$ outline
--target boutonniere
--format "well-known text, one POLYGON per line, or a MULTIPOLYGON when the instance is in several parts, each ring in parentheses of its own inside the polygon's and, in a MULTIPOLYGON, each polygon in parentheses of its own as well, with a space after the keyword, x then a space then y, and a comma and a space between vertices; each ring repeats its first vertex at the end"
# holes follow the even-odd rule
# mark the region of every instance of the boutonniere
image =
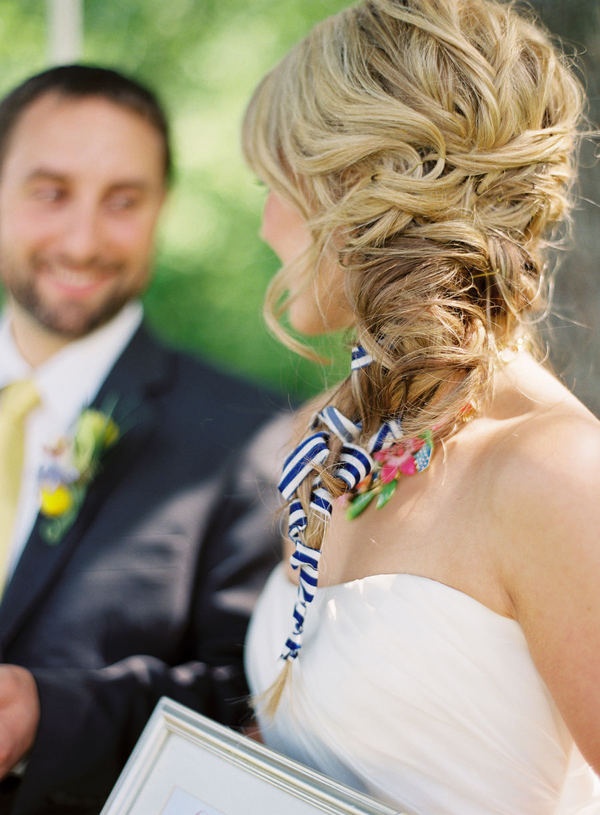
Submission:
POLYGON ((102 458, 107 451, 116 443, 120 436, 119 428, 112 417, 114 403, 110 410, 104 411, 88 408, 81 413, 77 420, 72 435, 60 438, 56 443, 46 448, 48 459, 41 467, 39 473, 40 513, 44 518, 41 528, 42 537, 49 544, 59 543, 65 533, 75 521, 89 487, 99 470, 102 458))

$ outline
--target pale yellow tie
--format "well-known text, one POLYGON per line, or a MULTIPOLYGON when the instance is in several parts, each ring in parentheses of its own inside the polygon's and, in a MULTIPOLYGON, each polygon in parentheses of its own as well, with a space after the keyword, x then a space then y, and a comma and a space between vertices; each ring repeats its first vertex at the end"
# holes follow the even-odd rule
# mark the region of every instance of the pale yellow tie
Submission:
POLYGON ((0 594, 4 585, 13 534, 16 511, 19 497, 24 456, 25 438, 25 424, 28 413, 41 401, 35 384, 31 379, 16 381, 4 388, 0 393, 0 594))

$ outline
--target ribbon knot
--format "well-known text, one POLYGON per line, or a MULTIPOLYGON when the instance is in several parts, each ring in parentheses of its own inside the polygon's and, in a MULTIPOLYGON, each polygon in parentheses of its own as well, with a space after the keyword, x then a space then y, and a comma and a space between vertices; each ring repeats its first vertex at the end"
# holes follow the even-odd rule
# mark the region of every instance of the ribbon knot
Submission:
POLYGON ((282 475, 278 484, 278 488, 285 500, 289 500, 295 494, 298 487, 315 467, 324 464, 330 452, 327 444, 328 436, 326 432, 322 431, 313 434, 302 441, 288 457, 284 463, 282 475))

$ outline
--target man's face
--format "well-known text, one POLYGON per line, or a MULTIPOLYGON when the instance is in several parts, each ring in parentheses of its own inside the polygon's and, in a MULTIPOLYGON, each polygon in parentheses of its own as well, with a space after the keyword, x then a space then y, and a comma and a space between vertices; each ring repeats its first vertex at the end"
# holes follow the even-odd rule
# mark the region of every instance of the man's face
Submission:
POLYGON ((159 133, 137 114, 102 98, 68 98, 51 92, 32 103, 22 115, 12 133, 0 174, 0 276, 16 313, 33 319, 47 334, 66 339, 82 336, 111 318, 126 302, 146 288, 152 255, 154 231, 165 195, 163 147, 159 133))

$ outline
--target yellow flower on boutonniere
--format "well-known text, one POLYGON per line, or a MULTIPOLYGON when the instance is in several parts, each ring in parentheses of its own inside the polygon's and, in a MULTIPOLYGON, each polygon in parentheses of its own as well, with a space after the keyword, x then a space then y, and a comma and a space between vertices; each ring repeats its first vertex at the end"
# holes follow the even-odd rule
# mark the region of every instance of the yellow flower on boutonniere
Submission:
POLYGON ((88 408, 80 414, 71 437, 64 437, 46 449, 48 460, 39 470, 40 512, 45 519, 41 527, 41 533, 46 542, 53 544, 58 543, 76 519, 90 484, 98 472, 102 457, 106 451, 116 443, 120 435, 119 429, 112 417, 112 411, 106 412, 88 408))

